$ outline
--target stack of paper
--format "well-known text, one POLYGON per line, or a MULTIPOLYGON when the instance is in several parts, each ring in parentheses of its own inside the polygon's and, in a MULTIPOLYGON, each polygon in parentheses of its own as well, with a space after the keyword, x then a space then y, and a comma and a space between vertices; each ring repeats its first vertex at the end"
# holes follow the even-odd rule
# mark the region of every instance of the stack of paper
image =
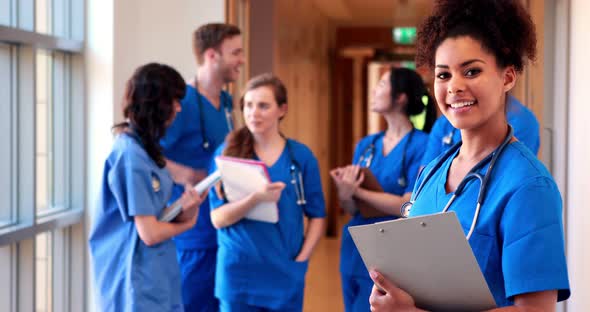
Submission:
MULTIPOLYGON (((237 201, 256 191, 258 191, 271 182, 266 166, 263 162, 259 161, 224 156, 220 156, 215 158, 216 165, 220 173, 224 192, 229 202, 237 201)), ((262 202, 249 211, 245 217, 252 220, 274 223, 278 223, 278 208, 276 202, 262 202)))

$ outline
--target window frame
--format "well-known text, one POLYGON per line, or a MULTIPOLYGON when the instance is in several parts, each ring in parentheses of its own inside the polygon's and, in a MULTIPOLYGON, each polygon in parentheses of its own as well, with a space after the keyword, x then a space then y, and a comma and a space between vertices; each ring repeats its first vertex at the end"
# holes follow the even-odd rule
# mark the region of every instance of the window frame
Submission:
POLYGON ((20 311, 33 311, 36 307, 36 239, 38 235, 49 232, 50 241, 51 264, 48 268, 52 290, 47 311, 82 311, 86 309, 86 266, 87 248, 84 222, 86 193, 86 167, 85 124, 86 114, 84 72, 84 54, 87 0, 50 0, 48 34, 36 33, 36 0, 0 0, 9 4, 9 23, 0 25, 0 43, 10 47, 10 99, 8 103, 10 107, 10 152, 6 154, 10 162, 10 193, 9 218, 0 222, 0 289, 6 290, 0 296, 0 310, 13 312, 20 311), (36 54, 39 49, 47 50, 52 56, 57 52, 62 63, 59 70, 50 69, 47 74, 59 76, 58 92, 61 114, 53 129, 59 129, 60 172, 64 177, 59 180, 53 179, 51 183, 66 181, 57 189, 64 203, 37 214, 36 199, 36 112, 36 54))

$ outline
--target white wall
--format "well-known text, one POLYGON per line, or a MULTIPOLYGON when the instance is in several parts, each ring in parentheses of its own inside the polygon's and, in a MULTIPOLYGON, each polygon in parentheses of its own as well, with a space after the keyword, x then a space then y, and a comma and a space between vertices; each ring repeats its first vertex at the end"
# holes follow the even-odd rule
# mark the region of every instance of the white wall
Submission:
MULTIPOLYGON (((167 1, 157 0, 125 0, 115 2, 114 65, 114 101, 118 105, 123 95, 125 82, 131 75, 136 67, 152 61, 165 63, 177 69, 186 80, 196 74, 196 64, 192 52, 192 32, 199 26, 207 22, 224 22, 224 0, 171 0, 167 1)), ((117 120, 120 116, 117 109, 117 120)))
MULTIPOLYGON (((104 160, 108 153, 112 138, 108 127, 114 123, 113 98, 113 0, 89 0, 87 4, 87 27, 85 52, 86 66, 86 91, 87 101, 86 118, 87 122, 86 143, 86 175, 87 179, 86 202, 86 231, 88 232, 92 223, 91 216, 95 205, 100 184, 100 179, 104 160)), ((94 291, 92 278, 89 264, 86 277, 87 285, 87 311, 93 311, 94 303, 92 295, 94 291)), ((86 255, 87 264, 89 259, 86 255)))
MULTIPOLYGON (((87 207, 86 223, 88 232, 92 223, 92 212, 95 207, 100 186, 104 162, 111 148, 112 138, 110 129, 113 124, 122 120, 121 103, 125 82, 139 65, 152 61, 162 62, 174 67, 186 78, 191 77, 197 70, 192 54, 191 32, 200 25, 209 22, 220 22, 224 20, 225 0, 88 0, 86 13, 87 17, 86 48, 86 77, 87 103, 86 118, 88 127, 86 135, 87 139, 87 207)), ((94 311, 94 307, 91 272, 88 264, 87 311, 94 311)))
POLYGON ((567 311, 590 311, 590 225, 590 180, 590 124, 588 120, 590 113, 589 96, 588 92, 590 84, 588 77, 590 70, 590 60, 587 53, 590 49, 590 36, 587 31, 590 27, 590 0, 571 0, 570 46, 569 109, 568 175, 567 210, 567 224, 568 256, 572 294, 567 306, 567 311))

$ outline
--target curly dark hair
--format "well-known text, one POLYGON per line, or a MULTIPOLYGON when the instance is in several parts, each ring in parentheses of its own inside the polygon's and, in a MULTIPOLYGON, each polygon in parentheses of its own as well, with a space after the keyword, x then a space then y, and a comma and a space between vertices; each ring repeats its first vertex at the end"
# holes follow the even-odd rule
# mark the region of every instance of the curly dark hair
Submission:
POLYGON ((201 26, 193 32, 193 51, 197 59, 198 64, 203 64, 203 54, 208 48, 219 49, 224 40, 241 34, 240 29, 235 25, 220 23, 210 23, 201 26))
POLYGON ((418 31, 416 47, 416 62, 419 67, 425 65, 434 68, 436 50, 445 39, 463 36, 468 36, 480 42, 484 48, 495 56, 498 66, 503 67, 512 65, 517 72, 522 72, 527 59, 534 61, 536 56, 536 34, 535 27, 527 11, 518 0, 437 0, 433 12, 423 23, 418 31))
POLYGON ((127 121, 114 125, 113 130, 118 132, 128 130, 133 131, 139 138, 144 148, 148 154, 161 169, 165 166, 165 161, 159 141, 164 136, 167 125, 174 113, 174 100, 180 100, 185 96, 186 88, 183 78, 175 69, 167 65, 155 63, 149 63, 138 68, 127 82, 125 92, 123 113, 127 121))

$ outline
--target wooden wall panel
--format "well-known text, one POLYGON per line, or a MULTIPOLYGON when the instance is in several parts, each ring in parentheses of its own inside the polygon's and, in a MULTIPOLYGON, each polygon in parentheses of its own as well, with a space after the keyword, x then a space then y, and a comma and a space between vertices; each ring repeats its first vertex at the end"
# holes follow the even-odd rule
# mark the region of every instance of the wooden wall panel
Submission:
MULTIPOLYGON (((331 69, 335 31, 329 20, 318 12, 314 7, 312 0, 301 0, 297 1, 274 1, 275 13, 273 70, 284 82, 288 90, 289 109, 287 116, 282 122, 281 128, 285 135, 300 141, 309 146, 318 159, 321 172, 323 188, 326 195, 330 193, 331 183, 329 177, 331 145, 330 138, 331 69)), ((326 196, 327 209, 333 209, 328 196, 326 196)))

